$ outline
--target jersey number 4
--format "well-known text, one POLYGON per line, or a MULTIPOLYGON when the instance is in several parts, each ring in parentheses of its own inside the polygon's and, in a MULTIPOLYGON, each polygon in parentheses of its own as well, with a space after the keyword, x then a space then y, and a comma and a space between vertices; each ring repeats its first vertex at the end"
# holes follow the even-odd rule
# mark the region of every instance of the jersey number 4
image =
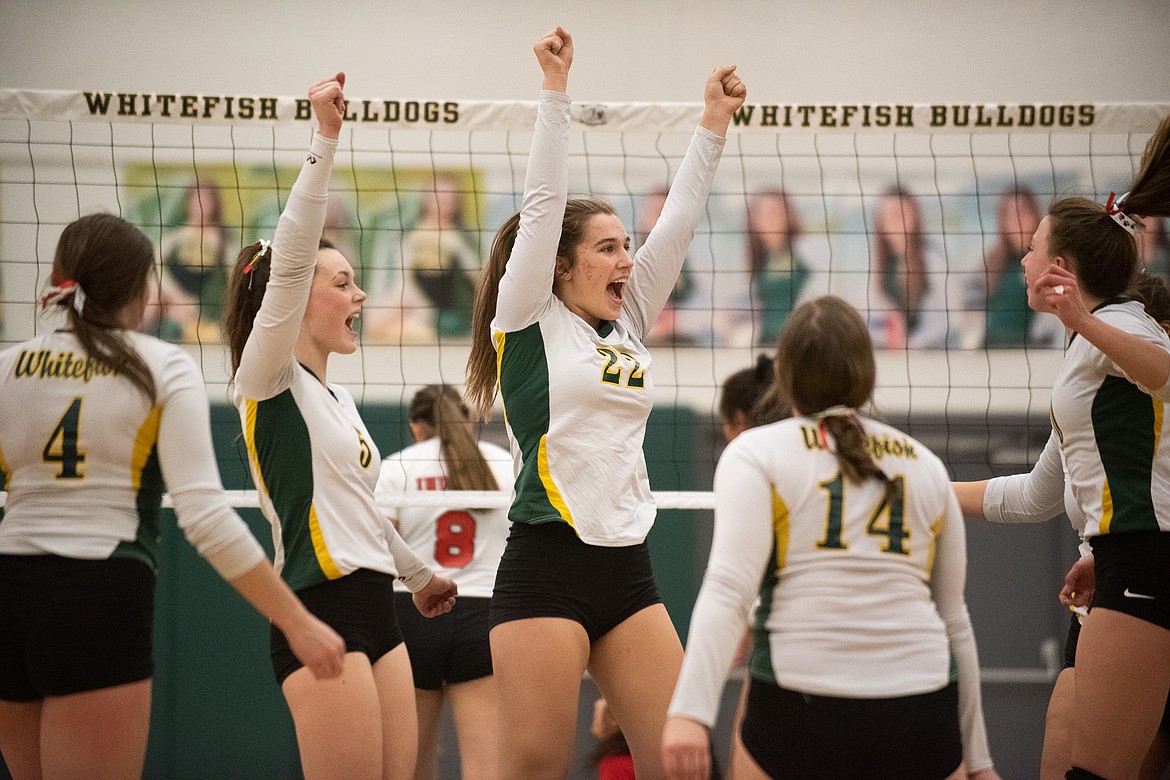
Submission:
POLYGON ((473 516, 466 512, 453 510, 444 513, 436 519, 436 541, 434 555, 436 562, 445 568, 465 568, 474 558, 474 546, 476 522, 473 516))
POLYGON ((80 468, 86 457, 84 452, 79 449, 78 443, 82 398, 74 398, 62 416, 45 445, 42 454, 44 463, 60 463, 60 470, 55 476, 59 479, 81 479, 85 476, 80 468))

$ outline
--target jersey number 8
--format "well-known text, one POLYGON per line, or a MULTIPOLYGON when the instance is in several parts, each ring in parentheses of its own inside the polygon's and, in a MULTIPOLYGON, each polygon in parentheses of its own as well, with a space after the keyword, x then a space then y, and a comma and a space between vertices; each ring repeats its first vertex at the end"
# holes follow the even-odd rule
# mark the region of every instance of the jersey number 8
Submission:
POLYGON ((466 512, 453 510, 444 513, 436 519, 436 539, 434 557, 437 563, 446 568, 464 568, 473 560, 476 522, 473 516, 466 512))

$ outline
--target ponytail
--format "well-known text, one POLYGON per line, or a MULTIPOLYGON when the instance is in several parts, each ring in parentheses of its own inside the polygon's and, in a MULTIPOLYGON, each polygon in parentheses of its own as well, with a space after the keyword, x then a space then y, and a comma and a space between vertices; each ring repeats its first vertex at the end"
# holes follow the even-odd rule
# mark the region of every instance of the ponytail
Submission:
POLYGON ((156 399, 156 385, 150 369, 130 341, 119 319, 124 309, 145 297, 147 284, 154 266, 154 250, 148 238, 134 225, 112 214, 98 213, 82 217, 66 226, 57 244, 53 263, 52 282, 58 292, 53 302, 65 309, 69 326, 89 358, 126 377, 153 403, 156 399))
POLYGON ((841 471, 850 481, 857 483, 876 477, 885 483, 887 500, 891 498, 895 486, 877 464, 870 451, 856 409, 869 401, 876 383, 876 367, 871 340, 865 323, 855 309, 839 297, 824 296, 798 306, 789 317, 777 347, 777 366, 780 388, 797 410, 817 422, 823 447, 828 448, 826 433, 832 434, 835 442, 835 455, 841 471), (833 349, 825 350, 826 343, 834 345, 833 349))
POLYGON ((500 281, 503 276, 519 230, 520 214, 516 213, 501 226, 494 239, 487 262, 476 285, 472 317, 472 340, 466 373, 467 383, 467 397, 478 418, 486 420, 490 415, 497 388, 497 357, 495 347, 492 341, 491 324, 495 317, 500 281))
POLYGON ((435 429, 440 442, 440 451, 445 464, 447 488, 453 490, 468 490, 491 491, 498 490, 499 486, 477 443, 468 428, 469 412, 454 389, 445 385, 433 385, 422 388, 413 398, 409 412, 410 421, 426 423, 435 429))

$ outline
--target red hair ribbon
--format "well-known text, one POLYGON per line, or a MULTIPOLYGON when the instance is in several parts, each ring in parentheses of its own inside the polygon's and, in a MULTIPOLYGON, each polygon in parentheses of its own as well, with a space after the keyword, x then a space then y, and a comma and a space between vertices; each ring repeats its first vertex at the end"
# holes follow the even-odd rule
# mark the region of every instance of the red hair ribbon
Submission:
POLYGON ((67 298, 76 294, 79 288, 76 282, 70 279, 66 279, 55 285, 49 287, 41 299, 41 305, 42 311, 46 311, 49 307, 62 302, 67 298))
POLYGON ((252 278, 251 274, 256 261, 260 259, 269 249, 272 243, 268 240, 262 239, 253 244, 257 250, 243 270, 243 274, 247 277, 249 291, 252 287, 252 278))
POLYGON ((1120 226, 1133 236, 1137 230, 1144 228, 1142 221, 1137 217, 1125 213, 1123 204, 1129 193, 1127 193, 1118 198, 1113 191, 1111 192, 1105 206, 1106 213, 1120 226))

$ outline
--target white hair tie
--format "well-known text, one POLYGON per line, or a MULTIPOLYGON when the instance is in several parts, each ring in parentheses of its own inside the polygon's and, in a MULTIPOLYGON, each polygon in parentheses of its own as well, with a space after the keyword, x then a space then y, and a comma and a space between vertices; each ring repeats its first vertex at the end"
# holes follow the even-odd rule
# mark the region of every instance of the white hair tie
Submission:
POLYGON ((1135 235, 1137 230, 1144 229, 1144 225, 1140 218, 1125 213, 1122 205, 1130 193, 1126 193, 1119 197, 1115 197, 1115 193, 1111 192, 1105 205, 1106 213, 1131 236, 1135 235))
POLYGON ((821 411, 810 416, 811 419, 818 422, 831 417, 839 417, 848 418, 856 415, 856 410, 850 407, 843 405, 835 405, 821 411))
POLYGON ((72 280, 64 280, 60 284, 51 286, 46 291, 41 299, 42 311, 48 310, 52 306, 62 304, 69 299, 72 306, 79 316, 82 316, 86 295, 78 283, 72 280))

